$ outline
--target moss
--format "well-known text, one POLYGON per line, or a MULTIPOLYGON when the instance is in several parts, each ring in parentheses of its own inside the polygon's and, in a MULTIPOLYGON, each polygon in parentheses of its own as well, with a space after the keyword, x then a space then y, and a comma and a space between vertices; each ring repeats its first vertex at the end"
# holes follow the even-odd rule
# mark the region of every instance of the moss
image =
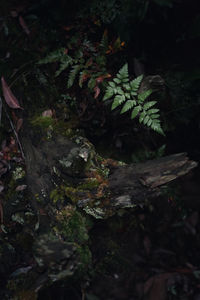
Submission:
POLYGON ((59 202, 63 203, 65 195, 65 192, 62 186, 59 186, 61 187, 55 189, 51 191, 50 196, 50 198, 53 202, 55 204, 59 202))
POLYGON ((80 190, 90 190, 98 187, 99 185, 99 183, 96 178, 88 178, 86 182, 80 184, 77 188, 80 190))
POLYGON ((88 246, 87 245, 83 245, 85 246, 77 247, 77 251, 79 255, 80 263, 79 267, 77 271, 77 272, 79 275, 83 275, 84 272, 87 271, 89 266, 91 265, 92 261, 92 255, 90 250, 88 246))
POLYGON ((31 121, 31 124, 34 126, 39 127, 43 129, 48 129, 51 125, 53 128, 55 121, 52 117, 44 116, 36 116, 38 117, 34 117, 31 121))
POLYGON ((67 241, 76 243, 80 245, 81 245, 87 242, 89 238, 86 226, 86 220, 73 206, 69 205, 62 210, 57 214, 56 219, 56 225, 54 229, 57 233, 62 235, 67 241))
POLYGON ((75 118, 75 120, 63 121, 65 120, 58 120, 54 118, 47 116, 37 116, 39 115, 35 116, 30 120, 30 122, 36 129, 41 130, 49 136, 51 137, 52 133, 60 134, 69 138, 70 138, 77 134, 76 130, 75 130, 78 126, 78 122, 75 118))

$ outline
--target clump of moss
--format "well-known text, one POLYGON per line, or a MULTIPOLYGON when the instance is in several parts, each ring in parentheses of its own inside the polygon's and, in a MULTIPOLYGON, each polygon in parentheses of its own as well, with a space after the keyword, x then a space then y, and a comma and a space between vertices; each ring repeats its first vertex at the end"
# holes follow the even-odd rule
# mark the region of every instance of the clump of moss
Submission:
POLYGON ((55 123, 55 121, 52 117, 46 116, 38 116, 36 117, 31 120, 31 124, 34 126, 39 127, 43 129, 47 129, 51 126, 53 127, 55 123))
POLYGON ((56 226, 53 228, 57 235, 61 235, 64 239, 75 244, 77 252, 79 256, 79 266, 76 275, 78 276, 82 274, 87 271, 89 266, 90 266, 92 261, 92 256, 88 244, 89 237, 88 232, 88 227, 91 226, 91 223, 89 224, 86 217, 84 217, 81 213, 77 211, 75 207, 71 205, 67 205, 65 208, 58 212, 56 218, 56 226))
POLYGON ((30 122, 33 126, 47 133, 47 135, 50 135, 54 132, 70 138, 74 136, 76 134, 75 130, 78 126, 78 121, 76 120, 70 120, 66 121, 62 120, 58 120, 50 116, 43 116, 39 115, 41 116, 36 116, 31 119, 30 122))
POLYGON ((77 244, 81 245, 87 242, 89 238, 86 226, 86 220, 76 209, 76 208, 71 205, 66 205, 56 216, 56 225, 54 228, 57 234, 61 235, 63 238, 69 242, 77 243, 77 244))

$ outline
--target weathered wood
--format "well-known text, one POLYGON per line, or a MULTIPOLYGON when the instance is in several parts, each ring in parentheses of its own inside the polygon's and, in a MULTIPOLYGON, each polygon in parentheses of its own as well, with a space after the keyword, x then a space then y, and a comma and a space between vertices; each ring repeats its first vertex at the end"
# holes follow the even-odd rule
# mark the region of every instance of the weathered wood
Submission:
MULTIPOLYGON (((30 135, 23 138, 23 145, 25 150, 27 171, 27 179, 29 187, 33 195, 37 194, 41 197, 48 203, 49 196, 53 188, 63 182, 76 186, 79 183, 87 176, 84 172, 87 169, 98 167, 94 148, 85 138, 79 137, 75 137, 73 141, 65 137, 56 135, 49 140, 44 139, 39 142, 32 143, 32 138, 30 135)), ((186 174, 191 170, 197 166, 196 162, 189 160, 186 153, 180 153, 141 163, 115 167, 111 167, 106 190, 109 195, 109 207, 131 207, 135 205, 142 204, 149 198, 160 195, 160 186, 164 185, 181 176, 186 174)), ((84 196, 83 192, 82 198, 78 203, 79 207, 83 207, 87 206, 91 199, 87 198, 87 190, 84 196)))
POLYGON ((158 196, 160 193, 160 186, 168 183, 177 178, 186 174, 191 170, 197 166, 196 162, 189 160, 186 153, 178 153, 180 154, 175 154, 143 163, 133 164, 116 168, 113 173, 109 177, 109 187, 113 195, 115 195, 112 202, 116 205, 123 206, 124 203, 128 204, 136 204, 143 203, 147 197, 158 196))

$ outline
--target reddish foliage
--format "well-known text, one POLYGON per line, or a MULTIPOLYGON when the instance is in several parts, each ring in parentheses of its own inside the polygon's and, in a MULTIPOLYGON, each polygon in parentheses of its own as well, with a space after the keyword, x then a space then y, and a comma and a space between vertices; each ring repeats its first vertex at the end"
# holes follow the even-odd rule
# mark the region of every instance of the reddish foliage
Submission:
POLYGON ((1 80, 2 86, 4 98, 9 107, 15 109, 22 109, 22 107, 20 107, 18 100, 16 98, 13 94, 11 90, 8 86, 3 76, 2 75, 1 80))

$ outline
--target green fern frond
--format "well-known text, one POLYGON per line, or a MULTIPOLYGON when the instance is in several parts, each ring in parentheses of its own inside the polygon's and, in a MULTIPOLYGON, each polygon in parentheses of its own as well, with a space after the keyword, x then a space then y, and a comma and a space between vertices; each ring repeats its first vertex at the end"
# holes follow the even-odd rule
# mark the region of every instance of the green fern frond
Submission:
POLYGON ((131 89, 133 92, 137 92, 139 88, 143 78, 143 75, 141 75, 139 76, 130 82, 130 85, 131 89))
POLYGON ((93 90, 96 84, 96 78, 92 76, 88 82, 88 88, 91 90, 93 90))
POLYGON ((134 100, 127 100, 122 109, 120 113, 121 114, 125 113, 126 112, 132 108, 136 105, 136 101, 134 100))
POLYGON ((165 135, 162 128, 161 129, 160 121, 156 119, 154 120, 152 120, 152 122, 150 126, 151 129, 157 132, 162 135, 165 135))
POLYGON ((99 45, 100 49, 103 49, 101 50, 106 51, 108 48, 108 37, 105 31, 104 33, 101 40, 99 45))
POLYGON ((112 98, 113 94, 114 96, 114 91, 112 87, 108 86, 107 87, 105 94, 103 98, 103 101, 105 101, 111 98, 112 98))
POLYGON ((139 92, 140 86, 144 75, 139 76, 133 80, 129 81, 128 69, 128 65, 126 63, 119 71, 113 81, 109 81, 106 90, 105 94, 103 98, 103 101, 114 98, 113 99, 111 107, 111 111, 123 104, 120 113, 121 114, 125 113, 131 110, 131 119, 139 118, 139 123, 140 123, 163 135, 165 134, 162 129, 160 124, 160 120, 159 109, 154 107, 157 103, 157 101, 152 101, 152 100, 148 101, 148 97, 154 92, 150 89, 145 91, 141 93, 139 92))
POLYGON ((128 64, 126 63, 119 71, 117 75, 117 78, 124 82, 128 82, 129 81, 128 76, 129 78, 128 69, 128 64))
POLYGON ((76 76, 81 68, 83 66, 79 65, 73 65, 71 71, 70 71, 67 83, 67 88, 73 87, 72 86, 75 80, 76 76))
POLYGON ((139 106, 136 106, 132 111, 131 115, 131 119, 133 119, 138 116, 139 112, 143 109, 142 108, 139 104, 139 106))
POLYGON ((144 110, 148 110, 148 109, 153 106, 158 102, 156 101, 149 101, 151 102, 146 102, 143 107, 144 110))
POLYGON ((111 110, 113 110, 119 106, 120 105, 126 100, 124 95, 117 95, 117 97, 116 95, 112 104, 111 110))
POLYGON ((55 62, 60 61, 61 61, 64 55, 65 55, 65 50, 67 49, 63 48, 60 48, 50 53, 44 58, 38 61, 37 64, 41 65, 42 64, 46 64, 55 62))
POLYGON ((152 93, 153 92, 150 88, 149 90, 147 90, 139 94, 138 95, 138 101, 139 103, 143 103, 152 93))
POLYGON ((68 68, 69 66, 73 64, 73 59, 68 55, 67 55, 63 56, 63 57, 60 64, 60 68, 56 71, 55 76, 55 77, 59 76, 61 72, 68 68))

